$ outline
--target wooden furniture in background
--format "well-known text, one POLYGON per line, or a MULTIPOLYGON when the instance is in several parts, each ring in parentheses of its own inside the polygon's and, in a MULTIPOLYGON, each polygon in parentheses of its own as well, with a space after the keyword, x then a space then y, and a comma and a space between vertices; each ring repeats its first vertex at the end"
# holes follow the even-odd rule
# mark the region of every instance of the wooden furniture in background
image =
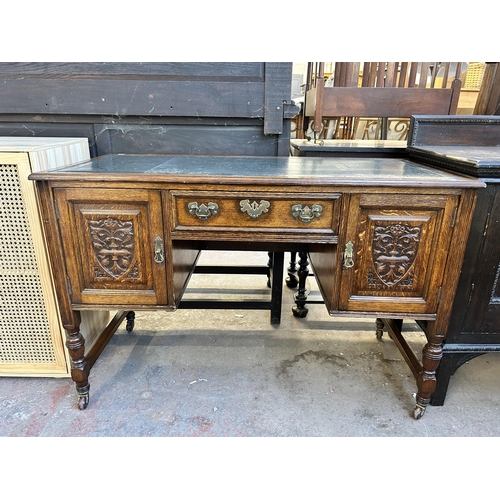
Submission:
POLYGON ((500 62, 486 62, 481 88, 479 92, 474 110, 474 115, 500 115, 500 62))
POLYGON ((79 409, 89 405, 89 371, 112 334, 104 332, 96 346, 86 354, 80 330, 80 311, 98 308, 174 310, 182 304, 182 297, 201 250, 208 244, 230 244, 234 250, 251 250, 263 246, 273 251, 285 246, 299 252, 299 284, 294 312, 303 317, 306 306, 305 282, 310 262, 330 316, 370 316, 385 321, 416 379, 418 388, 414 419, 422 416, 436 385, 435 371, 438 367, 478 187, 485 186, 481 181, 427 167, 404 159, 351 159, 315 158, 111 155, 56 171, 34 173, 29 177, 37 182, 50 251, 60 311, 71 357, 72 375, 79 397, 79 409), (397 328, 402 318, 427 320, 427 340, 420 363, 397 328))
MULTIPOLYGON (((42 224, 39 213, 34 183, 27 179, 31 173, 68 165, 89 159, 88 140, 79 138, 0 138, 0 186, 1 196, 0 227, 0 376, 47 376, 60 377, 69 376, 69 359, 64 342, 65 337, 60 318, 48 259, 42 224)), ((82 333, 86 339, 87 346, 91 348, 97 336, 110 320, 107 311, 86 311, 82 317, 82 333)))
POLYGON ((324 63, 319 63, 317 73, 305 96, 304 116, 314 120, 312 129, 316 140, 322 128, 323 119, 343 119, 345 124, 342 133, 336 139, 354 139, 355 121, 361 117, 378 118, 385 120, 379 139, 387 139, 387 120, 391 118, 409 118, 415 114, 436 114, 451 115, 456 114, 461 85, 460 79, 462 63, 456 63, 454 78, 448 88, 450 63, 442 63, 442 74, 437 73, 441 67, 438 63, 414 62, 387 62, 373 63, 367 62, 361 67, 361 63, 336 63, 335 68, 333 86, 325 86, 324 63))
POLYGON ((291 152, 292 156, 329 157, 354 157, 402 158, 407 156, 407 142, 398 140, 362 140, 358 139, 350 140, 324 140, 319 141, 305 140, 299 140, 291 139, 291 152))
POLYGON ((421 116, 413 118, 409 146, 409 157, 453 172, 463 173, 485 181, 487 188, 479 191, 478 198, 460 276, 457 292, 443 349, 443 357, 437 375, 437 387, 431 401, 432 405, 443 405, 451 377, 459 367, 472 358, 488 352, 500 352, 500 249, 498 240, 500 227, 500 116, 474 116, 453 117, 421 116))
POLYGON ((474 114, 475 107, 481 90, 483 79, 486 67, 486 63, 482 62, 467 62, 467 68, 463 75, 463 83, 461 88, 457 110, 457 115, 470 115, 474 114))

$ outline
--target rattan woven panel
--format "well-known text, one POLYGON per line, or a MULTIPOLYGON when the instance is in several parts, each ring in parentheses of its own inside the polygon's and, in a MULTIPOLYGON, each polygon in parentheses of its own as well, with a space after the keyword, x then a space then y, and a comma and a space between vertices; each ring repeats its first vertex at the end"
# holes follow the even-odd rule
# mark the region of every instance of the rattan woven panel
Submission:
POLYGON ((486 66, 486 63, 482 62, 471 62, 468 66, 465 76, 464 81, 462 88, 465 89, 480 89, 486 66))
POLYGON ((0 187, 1 191, 0 214, 0 364, 43 363, 55 363, 55 356, 44 298, 39 275, 29 223, 22 195, 17 165, 0 164, 0 187))

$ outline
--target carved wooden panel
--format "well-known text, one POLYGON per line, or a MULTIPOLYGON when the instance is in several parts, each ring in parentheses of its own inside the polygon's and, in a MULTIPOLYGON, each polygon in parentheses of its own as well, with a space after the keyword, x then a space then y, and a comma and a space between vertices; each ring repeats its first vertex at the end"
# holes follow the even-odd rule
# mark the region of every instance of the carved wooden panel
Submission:
POLYGON ((91 219, 87 220, 92 251, 95 258, 94 265, 94 277, 108 279, 109 277, 119 279, 138 279, 140 263, 137 258, 137 248, 135 240, 135 234, 136 230, 133 220, 122 220, 118 218, 110 217, 106 217, 95 220, 91 219))
POLYGON ((415 263, 422 234, 423 222, 428 222, 429 218, 421 223, 415 226, 392 221, 380 221, 374 222, 373 228, 372 251, 372 265, 369 269, 367 282, 369 286, 379 287, 384 285, 388 287, 410 287, 414 284, 415 268, 415 263))
POLYGON ((84 189, 62 189, 56 191, 56 201, 59 209, 60 223, 63 240, 69 244, 65 250, 69 257, 68 271, 73 303, 89 304, 104 300, 112 304, 129 304, 132 300, 140 304, 167 304, 165 269, 165 257, 155 259, 156 239, 162 244, 164 253, 164 240, 160 193, 156 191, 140 190, 125 193, 121 190, 99 189, 89 193, 84 189))
POLYGON ((416 195, 385 197, 377 195, 354 195, 351 202, 348 232, 345 244, 350 241, 353 245, 353 268, 342 266, 341 308, 351 310, 412 311, 416 313, 435 313, 439 299, 439 288, 443 278, 442 274, 446 261, 446 253, 441 249, 449 247, 454 210, 457 205, 457 198, 443 196, 431 197, 416 195))

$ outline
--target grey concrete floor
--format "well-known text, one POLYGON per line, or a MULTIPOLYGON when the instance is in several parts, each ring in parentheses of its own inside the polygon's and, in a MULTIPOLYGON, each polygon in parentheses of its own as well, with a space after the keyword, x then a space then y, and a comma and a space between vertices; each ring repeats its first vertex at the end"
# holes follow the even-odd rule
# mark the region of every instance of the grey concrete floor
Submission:
MULTIPOLYGON (((444 407, 430 407, 418 422, 411 417, 416 389, 415 380, 395 345, 385 334, 382 340, 376 340, 373 319, 342 319, 329 317, 323 304, 310 305, 308 317, 299 320, 291 314, 294 292, 284 285, 284 301, 281 325, 270 326, 268 311, 248 310, 181 310, 174 312, 137 312, 134 331, 129 333, 121 326, 92 369, 90 377, 91 390, 89 407, 83 411, 77 410, 75 389, 70 379, 36 378, 0 378, 0 436, 91 437, 187 436, 250 437, 449 437, 491 437, 500 435, 500 356, 487 354, 471 360, 452 377, 444 407)), ((219 296, 231 290, 235 298, 269 296, 264 276, 208 276, 194 275, 186 297, 210 291, 219 296)), ((267 253, 253 254, 206 252, 203 262, 266 263, 267 253)), ((405 327, 405 335, 419 356, 426 337, 410 320, 405 327)), ((316 295, 314 279, 310 277, 311 295, 316 295)))

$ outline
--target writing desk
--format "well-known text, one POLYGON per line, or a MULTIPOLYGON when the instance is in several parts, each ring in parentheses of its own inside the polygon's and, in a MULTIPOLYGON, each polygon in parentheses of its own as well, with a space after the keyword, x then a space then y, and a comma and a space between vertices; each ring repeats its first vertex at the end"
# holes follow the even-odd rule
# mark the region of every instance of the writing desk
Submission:
POLYGON ((62 169, 31 174, 30 179, 36 181, 62 321, 71 359, 71 374, 79 395, 78 408, 85 409, 89 402, 89 371, 127 311, 142 309, 177 309, 201 250, 211 245, 230 244, 233 249, 249 250, 263 245, 270 250, 288 248, 299 251, 299 282, 294 313, 303 317, 307 311, 305 281, 311 265, 326 306, 331 316, 359 316, 376 318, 378 330, 386 326, 414 374, 418 389, 413 418, 421 418, 436 386, 436 372, 442 353, 442 344, 446 332, 478 188, 485 186, 481 181, 402 159, 383 159, 109 155, 62 169), (87 309, 122 309, 88 353, 79 328, 79 311, 87 309), (427 321, 427 340, 420 362, 405 342, 400 327, 404 317, 427 321))

